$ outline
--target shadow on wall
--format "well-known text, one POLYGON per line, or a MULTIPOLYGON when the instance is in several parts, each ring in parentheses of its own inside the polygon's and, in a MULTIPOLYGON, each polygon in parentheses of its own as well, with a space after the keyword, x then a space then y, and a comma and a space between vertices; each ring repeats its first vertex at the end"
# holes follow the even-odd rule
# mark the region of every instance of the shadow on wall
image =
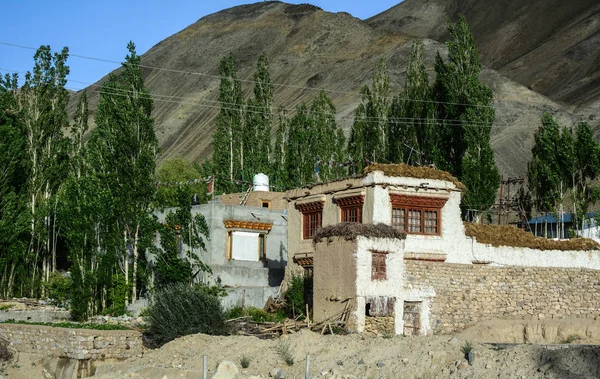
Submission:
POLYGON ((283 243, 284 242, 280 242, 279 255, 279 259, 277 260, 269 259, 267 258, 264 263, 265 267, 268 268, 268 283, 270 287, 280 286, 283 280, 284 276, 286 261, 283 257, 287 257, 287 249, 283 243))

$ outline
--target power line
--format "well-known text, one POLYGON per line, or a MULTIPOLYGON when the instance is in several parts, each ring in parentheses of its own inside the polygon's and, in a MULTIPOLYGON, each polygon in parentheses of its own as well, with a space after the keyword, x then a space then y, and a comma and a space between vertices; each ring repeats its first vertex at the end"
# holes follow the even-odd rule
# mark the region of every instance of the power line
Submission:
MULTIPOLYGON (((172 69, 161 67, 139 64, 139 67, 172 73, 185 74, 200 76, 219 80, 223 78, 219 75, 215 75, 200 72, 172 69)), ((481 108, 494 108, 494 106, 486 105, 480 105, 461 103, 435 101, 433 100, 427 100, 403 98, 398 96, 387 96, 388 100, 398 99, 404 101, 419 102, 435 104, 441 104, 461 106, 481 108)), ((308 90, 317 91, 321 91, 322 88, 309 87, 279 83, 270 83, 274 87, 308 90)), ((123 65, 123 62, 100 58, 76 54, 69 53, 69 56, 90 60, 123 65)), ((30 50, 37 50, 37 48, 0 41, 0 45, 1 45, 30 50)), ((328 89, 329 93, 347 94, 362 96, 360 92, 345 91, 328 89)), ((255 84, 255 80, 245 79, 235 79, 241 82, 255 84)))

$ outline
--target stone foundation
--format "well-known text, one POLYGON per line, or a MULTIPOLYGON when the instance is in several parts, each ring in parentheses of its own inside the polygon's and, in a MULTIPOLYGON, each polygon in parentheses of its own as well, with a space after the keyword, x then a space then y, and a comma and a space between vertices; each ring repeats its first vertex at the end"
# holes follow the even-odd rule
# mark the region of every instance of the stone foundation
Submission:
POLYGON ((587 269, 526 267, 499 267, 405 260, 405 289, 410 291, 434 293, 430 298, 431 305, 428 317, 433 332, 437 334, 454 332, 480 322, 495 319, 520 319, 575 318, 598 319, 600 315, 600 307, 597 302, 600 297, 600 271, 587 269))
POLYGON ((141 333, 136 331, 72 329, 35 325, 1 323, 0 328, 0 335, 10 341, 10 346, 18 352, 82 360, 93 360, 97 359, 110 360, 121 360, 141 356, 144 351, 141 333))
POLYGON ((395 335, 395 331, 394 316, 389 316, 387 317, 365 317, 365 327, 364 331, 367 333, 370 333, 378 335, 395 335))

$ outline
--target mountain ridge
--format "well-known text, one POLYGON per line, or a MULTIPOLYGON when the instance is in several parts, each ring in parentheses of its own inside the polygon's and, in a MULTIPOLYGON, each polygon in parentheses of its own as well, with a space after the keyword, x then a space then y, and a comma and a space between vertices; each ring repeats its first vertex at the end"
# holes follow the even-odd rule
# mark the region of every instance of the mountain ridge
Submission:
MULTIPOLYGON (((369 83, 375 63, 382 57, 387 57, 394 94, 401 88, 413 37, 403 32, 372 25, 374 18, 363 21, 344 12, 330 13, 309 5, 293 5, 280 2, 262 2, 231 8, 206 16, 179 32, 158 43, 142 56, 142 65, 188 72, 184 73, 147 68, 142 69, 146 84, 155 99, 155 116, 157 136, 163 149, 163 159, 178 156, 194 161, 205 159, 212 152, 211 141, 215 117, 218 112, 218 64, 221 57, 231 52, 236 58, 239 78, 251 81, 256 60, 263 51, 269 58, 272 83, 290 85, 286 87, 275 86, 275 111, 280 104, 292 110, 298 103, 311 101, 324 88, 337 107, 337 120, 347 132, 351 126, 353 113, 360 100, 359 89, 364 84, 369 83), (203 73, 211 76, 195 75, 189 72, 203 73)), ((501 173, 508 175, 523 175, 529 158, 535 128, 539 123, 542 112, 549 111, 565 124, 587 119, 593 111, 577 109, 546 97, 490 68, 485 67, 480 78, 493 88, 497 118, 492 130, 492 143, 501 173)), ((433 62, 438 51, 445 56, 445 45, 425 37, 424 42, 431 80, 433 76, 433 62)), ((92 113, 98 100, 98 92, 89 93, 92 113)), ((249 96, 252 89, 252 83, 243 82, 244 93, 249 96)), ((598 99, 591 94, 591 104, 598 99)), ((76 99, 70 103, 73 110, 76 99)), ((413 1, 405 0, 401 5, 413 1)))

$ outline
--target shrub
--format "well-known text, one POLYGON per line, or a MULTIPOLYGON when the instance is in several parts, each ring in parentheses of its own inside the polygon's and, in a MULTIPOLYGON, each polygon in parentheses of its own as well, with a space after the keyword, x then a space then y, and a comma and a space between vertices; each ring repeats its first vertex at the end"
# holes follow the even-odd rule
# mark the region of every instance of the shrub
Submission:
POLYGON ((288 316, 294 317, 304 314, 305 304, 304 291, 305 293, 304 282, 304 278, 300 276, 293 276, 290 282, 289 286, 284 295, 286 303, 286 309, 288 316))
POLYGON ((47 290, 48 298, 51 299, 52 303, 58 306, 65 307, 68 299, 71 285, 71 281, 69 277, 65 276, 59 272, 51 273, 47 282, 45 285, 47 290))
POLYGON ((274 349, 279 356, 279 357, 283 359, 285 363, 289 366, 292 366, 294 363, 294 357, 293 350, 290 346, 289 341, 285 341, 287 342, 282 342, 274 347, 274 349))
POLYGON ((568 344, 572 343, 581 339, 581 338, 579 335, 575 334, 571 334, 559 342, 562 344, 568 344))
POLYGON ((244 369, 249 367, 250 363, 250 361, 248 357, 244 356, 243 355, 240 361, 241 367, 244 368, 244 369))
POLYGON ((473 350, 473 346, 471 342, 470 341, 466 341, 461 347, 461 351, 464 355, 465 359, 469 359, 468 358, 469 353, 473 350))
POLYGON ((6 339, 2 338, 0 338, 0 362, 4 362, 9 361, 13 358, 13 353, 8 349, 9 343, 6 339))
POLYGON ((179 283, 175 283, 164 287, 156 292, 149 306, 146 319, 147 325, 147 333, 153 344, 160 346, 176 338, 186 335, 200 333, 215 335, 223 334, 225 330, 225 319, 219 297, 211 293, 179 283))

